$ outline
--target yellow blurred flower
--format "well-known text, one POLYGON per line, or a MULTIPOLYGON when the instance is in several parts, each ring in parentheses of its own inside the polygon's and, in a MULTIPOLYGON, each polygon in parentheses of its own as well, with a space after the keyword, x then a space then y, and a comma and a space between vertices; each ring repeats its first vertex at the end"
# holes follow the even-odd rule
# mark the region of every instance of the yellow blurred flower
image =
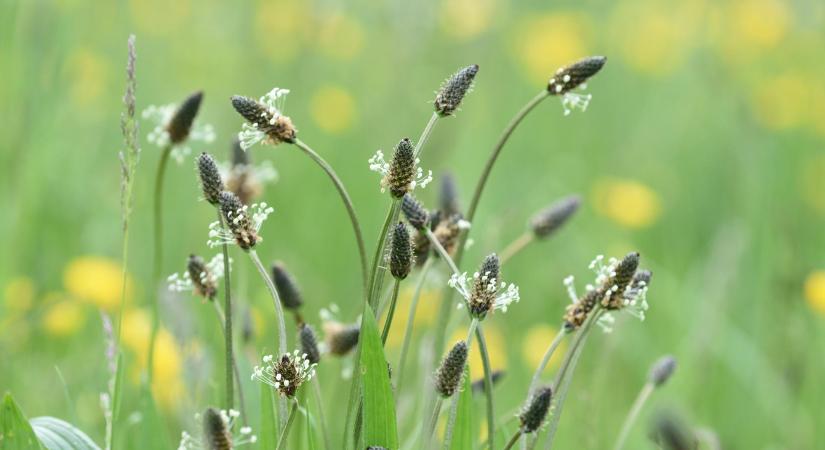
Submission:
MULTIPOLYGON (((179 346, 174 337, 168 330, 161 328, 156 337, 153 390, 156 399, 163 408, 170 409, 179 404, 184 390, 181 378, 182 372, 182 358, 179 346)), ((138 364, 134 366, 130 374, 133 381, 137 381, 141 373, 147 370, 149 345, 151 330, 151 318, 144 310, 138 309, 124 310, 121 337, 123 345, 134 353, 138 364)))
MULTIPOLYGON (((506 368, 507 364, 507 353, 505 349, 506 343, 500 330, 488 320, 483 323, 483 328, 492 370, 500 370, 506 368)), ((471 346, 468 362, 470 365, 470 375, 473 381, 483 376, 483 366, 481 356, 477 339, 474 337, 471 346)), ((451 348, 456 342, 467 338, 467 327, 463 327, 458 329, 453 333, 449 342, 448 348, 451 348)), ((458 311, 463 315, 465 311, 458 311)))
MULTIPOLYGON (((64 272, 63 279, 65 288, 71 295, 79 300, 87 302, 106 310, 111 311, 118 307, 120 303, 122 283, 122 270, 119 263, 107 258, 91 255, 86 255, 75 259, 69 263, 64 272)), ((127 278, 126 300, 129 301, 132 291, 132 281, 127 278)))
POLYGON ((825 314, 825 270, 819 270, 811 273, 805 281, 804 288, 804 294, 809 306, 820 313, 825 314))
POLYGON ((310 105, 311 115, 320 128, 329 133, 339 133, 350 128, 357 115, 355 101, 352 95, 342 88, 335 86, 323 86, 314 93, 311 99, 310 105))
POLYGON ((254 15, 256 41, 266 55, 274 61, 284 63, 291 61, 300 51, 309 28, 305 25, 311 21, 311 15, 304 2, 283 0, 260 0, 257 11, 254 15))
POLYGON ((661 201, 659 195, 649 187, 637 181, 624 179, 605 178, 597 182, 593 190, 594 206, 597 212, 624 226, 631 228, 644 228, 650 226, 658 220, 661 212, 661 201))
POLYGON ((87 48, 80 48, 72 51, 67 60, 67 78, 70 82, 69 95, 73 103, 80 107, 92 110, 99 104, 102 97, 106 93, 111 74, 111 67, 103 56, 87 48))
MULTIPOLYGON (((820 136, 825 138, 825 86, 819 81, 823 78, 814 76, 809 79, 808 84, 811 90, 810 95, 810 113, 808 116, 810 127, 820 136)), ((820 197, 825 201, 825 195, 820 197)))
MULTIPOLYGON (((66 337, 74 334, 86 324, 86 317, 83 305, 71 299, 65 299, 51 305, 45 313, 42 319, 42 325, 46 333, 54 337, 66 337)), ((56 295, 63 297, 59 294, 51 294, 56 295)))
POLYGON ((822 195, 825 190, 825 154, 818 154, 807 160, 803 165, 803 172, 800 179, 802 194, 804 199, 810 206, 815 211, 821 215, 825 215, 825 196, 822 195))
POLYGON ((547 83, 552 74, 559 68, 567 64, 589 55, 590 39, 592 26, 589 18, 581 13, 571 12, 561 12, 537 16, 532 16, 519 22, 515 29, 515 54, 524 68, 529 79, 538 84, 547 83))
MULTIPOLYGON (((387 347, 391 348, 398 347, 402 344, 404 335, 406 331, 406 325, 413 294, 415 289, 411 287, 406 287, 399 294, 392 326, 388 335, 387 342, 387 347)), ((434 317, 439 306, 437 302, 440 295, 439 291, 431 289, 422 289, 421 295, 417 306, 416 314, 413 321, 414 332, 420 332, 422 327, 430 326, 434 321, 434 317)))
POLYGON ((442 0, 440 7, 439 20, 440 26, 444 33, 451 37, 464 40, 473 38, 480 34, 489 28, 497 8, 496 0, 442 0))
MULTIPOLYGON (((523 340, 522 347, 522 354, 526 363, 531 372, 537 369, 549 345, 557 335, 559 330, 551 326, 542 324, 534 326, 528 330, 523 340)), ((566 344, 563 340, 555 351, 544 371, 545 373, 557 365, 560 361, 565 351, 566 344)))
POLYGON ((317 44, 321 53, 332 58, 348 61, 352 59, 359 54, 363 47, 364 37, 364 30, 360 23, 352 17, 341 13, 336 13, 323 18, 317 28, 318 33, 317 40, 317 44))
POLYGON ((745 60, 762 57, 765 51, 777 48, 787 34, 790 24, 790 16, 786 4, 780 0, 738 0, 718 11, 718 25, 713 32, 710 41, 719 44, 719 49, 728 61, 737 64, 745 60))
POLYGON ((620 3, 612 16, 612 39, 625 62, 634 69, 645 74, 660 76, 668 74, 681 66, 685 59, 690 39, 686 15, 681 9, 676 9, 671 5, 656 5, 649 2, 620 3))
POLYGON ((801 73, 787 72, 775 77, 761 80, 755 84, 752 94, 752 102, 756 118, 767 127, 778 130, 788 129, 798 126, 808 119, 810 111, 810 85, 801 73))
POLYGON ((16 313, 21 314, 27 312, 31 307, 33 303, 35 291, 35 286, 31 279, 25 276, 18 276, 10 280, 4 288, 4 300, 5 310, 10 313, 16 313))
POLYGON ((129 0, 129 5, 130 11, 138 30, 141 34, 159 36, 165 36, 177 30, 179 30, 191 13, 191 4, 190 0, 177 0, 173 1, 157 0, 129 0))

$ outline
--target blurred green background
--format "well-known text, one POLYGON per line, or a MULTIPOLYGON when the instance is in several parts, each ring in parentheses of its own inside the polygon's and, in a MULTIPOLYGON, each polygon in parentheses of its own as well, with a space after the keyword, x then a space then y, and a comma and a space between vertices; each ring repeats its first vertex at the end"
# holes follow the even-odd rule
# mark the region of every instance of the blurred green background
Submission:
MULTIPOLYGON (((521 404, 531 372, 558 325, 567 300, 561 279, 574 273, 581 288, 590 275, 586 266, 597 253, 615 257, 635 248, 655 275, 648 297, 651 307, 646 322, 623 317, 613 333, 594 335, 574 380, 558 436, 560 448, 604 448, 612 444, 624 416, 656 357, 672 352, 680 366, 671 382, 655 394, 644 416, 665 404, 680 410, 694 425, 714 430, 725 448, 812 449, 824 442, 825 358, 825 11, 825 3, 801 0, 560 2, 485 0, 391 1, 124 1, 3 1, 0 5, 0 231, 4 243, 0 263, 0 391, 11 391, 29 416, 54 415, 74 422, 100 442, 104 431, 99 399, 107 380, 100 312, 116 313, 120 295, 119 125, 128 33, 137 34, 138 108, 178 102, 194 90, 205 90, 199 121, 214 125, 218 137, 212 144, 192 143, 193 152, 208 151, 225 160, 241 122, 228 101, 232 93, 258 97, 276 86, 292 89, 285 106, 304 139, 334 165, 353 197, 371 252, 388 203, 366 161, 379 147, 388 152, 401 137, 417 138, 430 115, 433 92, 456 69, 472 63, 481 65, 475 88, 456 117, 440 122, 424 152, 422 165, 434 171, 437 182, 418 194, 430 206, 436 206, 439 176, 447 170, 456 176, 465 205, 494 141, 511 116, 542 87, 557 67, 592 53, 606 55, 609 62, 587 89, 594 96, 588 111, 564 117, 557 99, 544 101, 517 130, 495 168, 473 227, 465 268, 472 271, 485 253, 500 250, 524 231, 528 217, 551 201, 574 192, 583 195, 582 210, 552 239, 531 245, 504 268, 504 278, 521 286, 522 302, 486 322, 494 366, 508 371, 497 391, 497 413, 503 417, 521 404)), ((337 303, 342 321, 355 321, 361 304, 357 254, 344 209, 325 175, 291 146, 251 149, 254 161, 271 161, 280 176, 261 197, 277 209, 262 229, 261 257, 285 261, 304 289, 307 319, 317 324, 318 310, 337 303)), ((190 415, 221 398, 221 345, 211 307, 189 296, 164 296, 156 393, 173 437, 190 424, 190 415)), ((141 121, 142 152, 137 174, 124 337, 130 391, 135 392, 146 351, 151 295, 151 185, 160 150, 144 139, 155 124, 141 121)), ((190 252, 212 256, 205 244, 213 210, 201 200, 191 157, 167 171, 164 274, 181 271, 190 252)), ((254 361, 274 340, 272 306, 248 259, 235 250, 239 319, 249 309, 257 337, 242 350, 254 361)), ((349 361, 325 361, 318 369, 332 422, 341 427, 345 394, 338 379, 349 361)), ((431 325, 444 275, 430 285, 420 312, 419 336, 431 325)), ((631 436, 630 448, 648 448, 644 419, 631 436)), ((246 381, 247 401, 256 402, 258 386, 246 381)), ((396 361, 399 335, 390 339, 390 361, 396 361)))

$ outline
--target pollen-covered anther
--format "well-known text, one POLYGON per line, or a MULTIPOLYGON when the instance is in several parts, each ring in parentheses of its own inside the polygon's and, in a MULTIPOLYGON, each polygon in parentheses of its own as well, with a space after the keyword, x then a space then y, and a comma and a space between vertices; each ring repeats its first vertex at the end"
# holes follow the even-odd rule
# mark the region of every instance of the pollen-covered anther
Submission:
POLYGON ((621 260, 614 264, 611 274, 611 279, 605 284, 608 291, 602 301, 602 306, 609 310, 622 309, 625 305, 625 291, 629 286, 634 276, 639 265, 640 255, 638 252, 631 252, 621 260))
POLYGON ((505 313, 511 304, 520 300, 519 288, 514 284, 501 281, 500 268, 500 260, 496 254, 491 254, 485 258, 479 270, 469 280, 466 273, 458 274, 453 274, 448 282, 449 286, 457 290, 465 300, 470 312, 473 317, 482 320, 487 314, 499 309, 505 313))
POLYGON ((315 374, 315 364, 310 361, 308 355, 297 350, 292 353, 285 353, 279 358, 274 358, 270 355, 264 356, 262 360, 263 365, 254 367, 253 372, 252 379, 257 380, 269 385, 277 390, 283 396, 289 398, 294 397, 298 389, 304 383, 312 378, 315 374))
POLYGON ((234 108, 248 123, 244 124, 238 136, 241 143, 241 147, 245 150, 260 142, 270 145, 276 145, 283 142, 292 143, 296 139, 297 131, 290 118, 282 113, 285 97, 290 91, 286 89, 275 88, 258 100, 243 96, 234 95, 231 99, 234 108))
POLYGON ((244 250, 248 250, 254 247, 262 239, 258 233, 264 221, 275 210, 265 203, 255 204, 249 206, 242 204, 239 198, 233 193, 225 191, 220 194, 220 207, 222 216, 228 230, 222 228, 220 222, 213 222, 209 227, 209 245, 213 247, 228 243, 236 244, 244 250))
POLYGON ((573 92, 576 87, 586 88, 586 81, 600 71, 607 59, 602 56, 593 56, 585 58, 567 66, 560 68, 549 81, 547 89, 551 95, 560 96, 565 115, 569 115, 573 109, 579 109, 584 112, 593 96, 588 94, 581 94, 573 92))
POLYGON ((370 170, 378 173, 382 176, 380 184, 382 193, 388 188, 394 198, 400 198, 417 188, 424 188, 433 180, 432 171, 427 171, 426 175, 420 165, 420 161, 415 155, 415 150, 409 139, 403 138, 396 147, 391 162, 385 160, 383 151, 379 150, 368 160, 370 170))

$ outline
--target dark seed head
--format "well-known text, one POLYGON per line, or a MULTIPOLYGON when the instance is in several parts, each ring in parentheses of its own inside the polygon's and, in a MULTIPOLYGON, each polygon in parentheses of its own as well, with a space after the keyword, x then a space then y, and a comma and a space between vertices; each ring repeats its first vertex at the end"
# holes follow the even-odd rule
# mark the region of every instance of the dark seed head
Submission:
POLYGON ((399 222, 392 231, 390 254, 390 270, 392 274, 396 279, 401 280, 408 276, 412 266, 412 254, 413 250, 411 244, 409 232, 406 226, 403 222, 399 222))
POLYGON ((592 56, 580 60, 567 66, 560 68, 549 81, 547 88, 551 95, 562 95, 584 83, 590 78, 600 71, 606 61, 606 57, 602 56, 592 56))
POLYGON ((266 134, 268 144, 276 145, 282 142, 292 143, 295 139, 297 132, 289 117, 282 115, 274 115, 267 107, 255 100, 249 97, 234 95, 231 99, 234 109, 251 124, 257 127, 257 129, 266 134))
POLYGON ((403 198, 401 204, 401 209, 411 226, 418 230, 422 230, 427 226, 429 215, 427 211, 415 198, 412 194, 407 193, 403 198))
POLYGON ((654 418, 651 433, 653 440, 659 444, 663 450, 697 450, 697 440, 695 435, 688 424, 683 419, 668 411, 660 411, 654 418))
POLYGON ((579 195, 573 195, 559 200, 543 210, 539 212, 531 219, 530 226, 536 237, 540 239, 548 237, 561 227, 578 209, 581 201, 579 195))
POLYGON ((630 252, 623 259, 619 261, 614 270, 615 274, 607 283, 606 287, 612 289, 611 294, 602 300, 603 306, 608 309, 619 309, 624 306, 624 294, 626 289, 633 279, 639 265, 640 255, 638 252, 630 252))
POLYGON ((475 77, 478 71, 478 65, 473 64, 460 70, 450 77, 443 85, 437 95, 434 104, 436 112, 441 116, 448 116, 453 114, 457 110, 465 96, 472 86, 475 77))
POLYGON ((584 322, 597 303, 604 295, 605 291, 604 287, 599 287, 589 291, 585 294, 576 302, 567 306, 564 317, 564 326, 567 331, 572 331, 579 328, 584 322))
POLYGON ((416 173, 416 163, 415 150, 408 138, 403 138, 395 148, 393 157, 389 165, 389 170, 386 176, 385 182, 389 189, 392 196, 396 198, 402 198, 411 188, 412 183, 415 179, 416 173))
POLYGON ((429 256, 431 248, 431 244, 424 231, 416 231, 413 238, 413 252, 416 265, 423 265, 429 256))
POLYGON ((442 397, 450 397, 456 392, 460 384, 463 374, 468 354, 468 348, 465 341, 458 341, 452 348, 442 361, 436 373, 435 380, 435 389, 442 397))
POLYGON ((677 361, 672 355, 666 355, 657 360, 651 368, 649 375, 649 379, 652 384, 657 387, 665 383, 673 374, 677 366, 677 361))
POLYGON ((213 300, 217 292, 217 287, 214 276, 210 271, 203 259, 199 256, 193 254, 189 256, 187 264, 187 269, 196 294, 205 297, 206 299, 213 300))
POLYGON ((233 446, 231 432, 228 428, 225 420, 217 409, 211 407, 206 409, 203 415, 203 438, 207 450, 232 450, 233 446))
POLYGON ((199 91, 187 97, 174 114, 167 126, 167 130, 171 144, 178 144, 184 141, 189 135, 191 128, 199 109, 203 96, 203 92, 199 91))
POLYGON ((278 261, 273 264, 271 270, 274 283, 282 304, 286 309, 295 310, 301 307, 303 303, 302 296, 294 278, 287 270, 283 262, 278 261))
POLYGON ((320 360, 320 352, 318 348, 317 339, 314 331, 312 327, 306 324, 301 324, 299 334, 302 352, 307 355, 307 358, 311 364, 317 364, 320 360))
POLYGON ((220 201, 220 194, 224 189, 224 185, 217 165, 211 155, 203 153, 197 158, 197 166, 203 194, 206 201, 213 205, 218 205, 220 201))
MULTIPOLYGON (((504 378, 506 372, 502 370, 494 370, 491 375, 491 380, 494 387, 504 378)), ((472 391, 475 393, 482 392, 484 389, 484 378, 474 380, 471 385, 472 391)))
POLYGON ((231 147, 230 153, 230 157, 231 163, 233 167, 241 165, 247 165, 251 164, 251 160, 249 154, 242 148, 240 144, 240 140, 236 137, 233 141, 231 147))
POLYGON ((638 270, 634 276, 631 285, 632 289, 638 289, 649 286, 652 278, 652 271, 645 269, 641 270, 638 270))
POLYGON ((251 219, 239 198, 233 193, 224 190, 220 195, 219 200, 221 212, 225 221, 226 225, 232 233, 237 244, 244 250, 248 250, 254 247, 260 239, 251 219))
POLYGON ((532 433, 539 429, 545 419, 551 403, 552 397, 552 389, 548 386, 537 389, 529 403, 519 416, 524 433, 532 433))
POLYGON ((358 324, 348 325, 344 325, 337 322, 328 322, 323 325, 326 338, 325 342, 330 353, 336 356, 343 356, 348 353, 357 345, 360 333, 360 327, 358 324))
POLYGON ((448 172, 443 174, 441 181, 441 185, 439 201, 440 210, 447 215, 457 214, 461 214, 461 209, 458 196, 458 189, 455 178, 451 173, 448 172))
POLYGON ((462 231, 462 222, 464 222, 463 217, 459 214, 454 214, 439 221, 433 233, 436 238, 445 250, 452 255, 454 252, 458 243, 458 239, 462 231))
POLYGON ((493 308, 499 285, 500 273, 500 260, 496 254, 491 254, 484 259, 478 272, 478 276, 474 278, 469 300, 468 301, 470 313, 476 318, 483 319, 489 312, 493 308))

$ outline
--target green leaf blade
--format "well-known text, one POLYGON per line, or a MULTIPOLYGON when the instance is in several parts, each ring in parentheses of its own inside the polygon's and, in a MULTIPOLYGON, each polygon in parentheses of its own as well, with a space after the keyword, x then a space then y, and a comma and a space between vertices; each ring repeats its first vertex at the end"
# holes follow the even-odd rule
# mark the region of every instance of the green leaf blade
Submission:
POLYGON ((32 427, 35 433, 43 445, 48 450, 100 450, 100 447, 91 440, 85 433, 69 423, 53 417, 44 416, 35 418, 30 421, 32 427))
POLYGON ((469 368, 469 364, 465 369, 463 388, 460 394, 456 419, 453 431, 453 437, 451 443, 451 450, 471 450, 474 448, 473 443, 473 408, 472 389, 470 381, 469 368))
POLYGON ((42 446, 30 424, 11 395, 6 392, 0 414, 0 447, 4 450, 23 450, 42 449, 42 446))
POLYGON ((362 374, 361 381, 363 400, 363 432, 364 443, 369 446, 381 446, 391 449, 399 449, 398 441, 395 406, 395 402, 389 378, 388 368, 379 331, 371 308, 367 306, 363 316, 360 337, 362 341, 362 351, 359 366, 362 374))

